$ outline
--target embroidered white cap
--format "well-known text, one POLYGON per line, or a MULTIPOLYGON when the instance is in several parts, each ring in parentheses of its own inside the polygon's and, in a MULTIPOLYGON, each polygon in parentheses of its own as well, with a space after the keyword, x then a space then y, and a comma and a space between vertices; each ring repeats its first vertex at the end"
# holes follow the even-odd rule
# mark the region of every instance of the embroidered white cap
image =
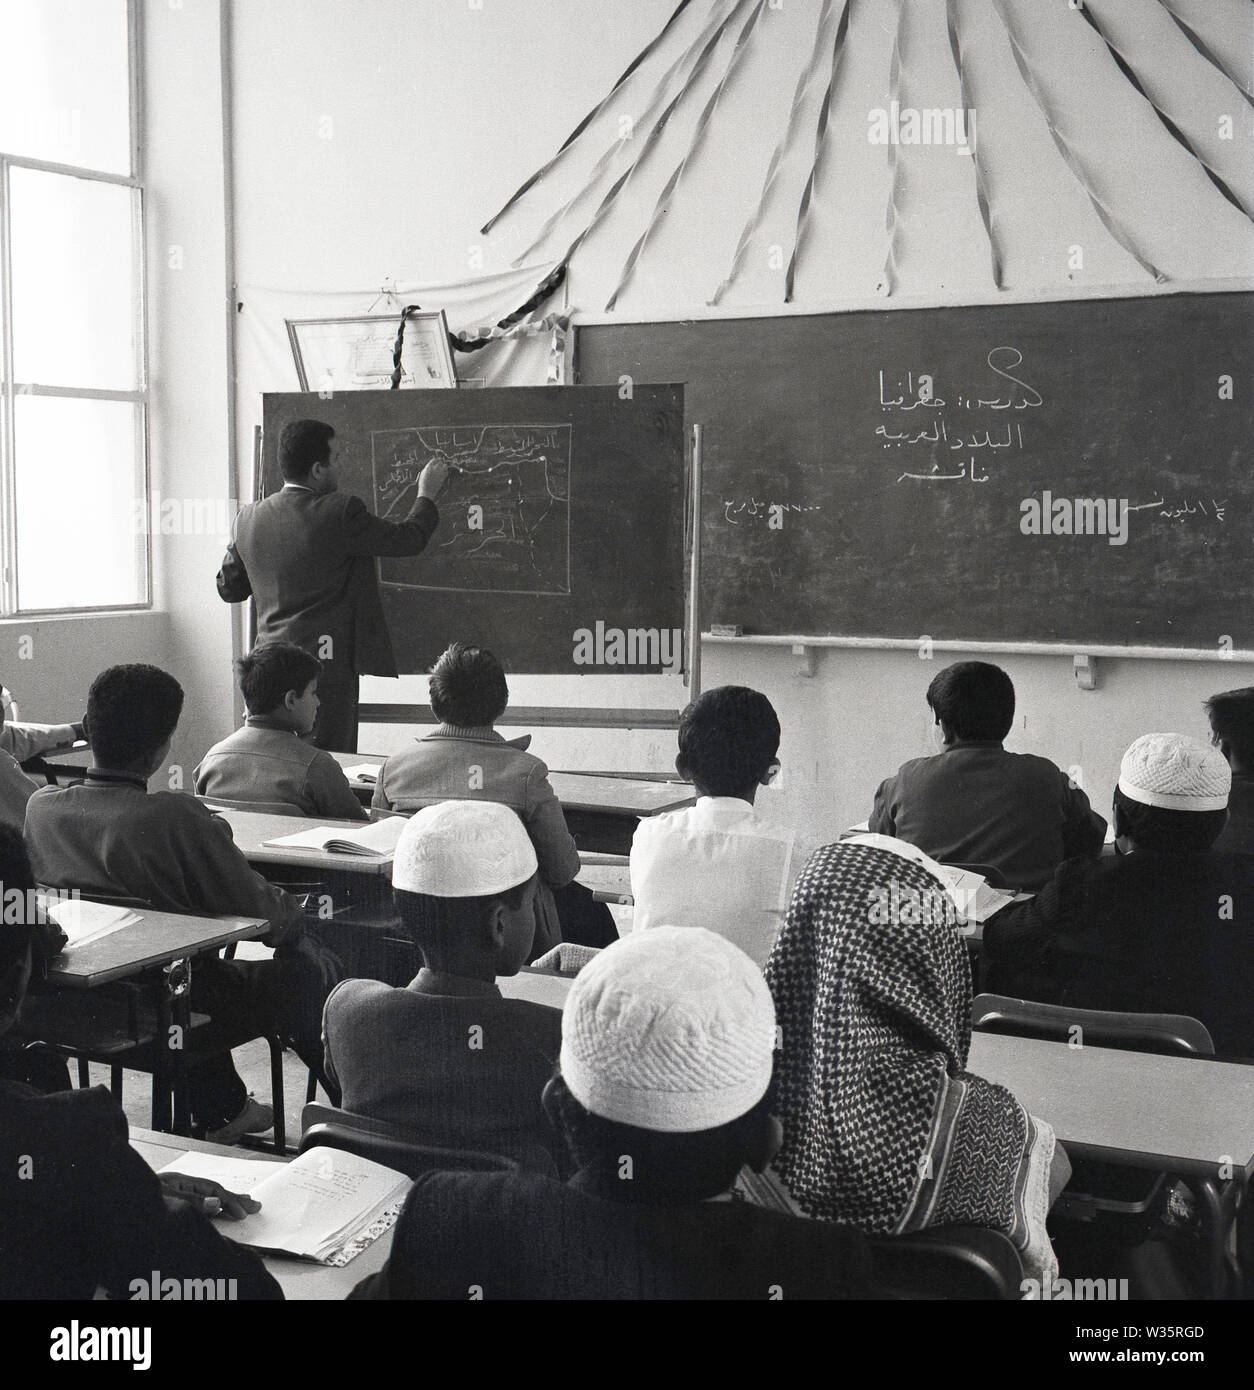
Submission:
POLYGON ((589 1112, 610 1120, 659 1132, 696 1132, 726 1124, 748 1112, 765 1095, 772 1075, 775 1034, 775 1009, 761 969, 734 944, 707 929, 660 926, 631 934, 602 950, 575 978, 563 1009, 560 1072, 570 1092, 589 1112))
POLYGON ((1163 809, 1202 812, 1226 809, 1231 787, 1231 769, 1218 749, 1198 739, 1179 734, 1155 733, 1141 736, 1129 748, 1123 757, 1118 783, 1119 790, 1132 801, 1163 809))
POLYGON ((418 810, 405 827, 396 846, 391 883, 397 889, 439 897, 456 898, 495 895, 527 881, 538 868, 534 847, 518 814, 503 804, 485 801, 451 800, 418 810))

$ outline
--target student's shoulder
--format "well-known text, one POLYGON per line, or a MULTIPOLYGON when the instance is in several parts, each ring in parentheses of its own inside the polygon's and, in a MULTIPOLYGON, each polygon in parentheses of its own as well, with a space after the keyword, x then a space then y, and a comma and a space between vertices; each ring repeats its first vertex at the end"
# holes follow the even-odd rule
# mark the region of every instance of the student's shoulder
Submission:
POLYGON ((45 1094, 32 1093, 20 1097, 11 1089, 5 1097, 5 1109, 9 1125, 29 1130, 69 1159, 74 1153, 93 1153, 108 1145, 126 1145, 129 1132, 125 1114, 113 1096, 102 1086, 45 1094))
POLYGON ((503 1015, 509 1018, 523 1030, 542 1035, 560 1035, 562 1012, 559 1008, 529 1000, 502 997, 497 1010, 503 1015))
POLYGON ((401 996, 420 997, 409 991, 396 988, 378 980, 362 979, 350 979, 340 982, 328 995, 324 1008, 324 1019, 329 1025, 332 1020, 346 1020, 362 1009, 372 1010, 401 996))

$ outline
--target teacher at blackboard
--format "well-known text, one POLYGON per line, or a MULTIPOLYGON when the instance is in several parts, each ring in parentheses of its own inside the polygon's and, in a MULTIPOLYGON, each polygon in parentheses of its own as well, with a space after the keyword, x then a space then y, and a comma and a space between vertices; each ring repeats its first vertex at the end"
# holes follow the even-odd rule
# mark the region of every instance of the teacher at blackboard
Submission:
POLYGON ((334 428, 318 420, 297 420, 284 425, 279 440, 279 463, 285 486, 279 491, 240 510, 216 585, 221 598, 232 604, 254 598, 257 615, 256 645, 279 640, 296 643, 324 663, 317 689, 320 703, 312 739, 323 750, 357 751, 359 674, 396 676, 398 672, 377 586, 375 556, 414 556, 424 549, 440 520, 436 500, 447 478, 447 464, 430 461, 419 476, 414 502, 404 520, 392 522, 373 516, 359 497, 338 492, 337 451, 334 428))

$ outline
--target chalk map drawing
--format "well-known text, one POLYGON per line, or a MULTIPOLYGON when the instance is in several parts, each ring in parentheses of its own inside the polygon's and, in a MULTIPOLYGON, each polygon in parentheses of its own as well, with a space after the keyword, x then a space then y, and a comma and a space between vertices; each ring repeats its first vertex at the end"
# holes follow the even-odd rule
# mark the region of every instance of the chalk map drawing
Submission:
POLYGON ((450 464, 449 480, 439 501, 441 525, 420 557, 382 560, 380 582, 398 587, 476 592, 570 594, 570 425, 503 425, 490 424, 422 427, 371 432, 375 512, 384 519, 401 520, 410 512, 423 466, 437 458, 450 464))

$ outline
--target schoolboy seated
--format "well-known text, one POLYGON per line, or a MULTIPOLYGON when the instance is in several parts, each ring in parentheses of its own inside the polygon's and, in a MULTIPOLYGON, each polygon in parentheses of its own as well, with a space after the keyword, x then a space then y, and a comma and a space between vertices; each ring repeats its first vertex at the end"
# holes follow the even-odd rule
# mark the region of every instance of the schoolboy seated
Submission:
MULTIPOLYGON (((233 961, 199 958, 192 973, 191 1006, 228 1030, 246 1026, 290 1038, 307 1064, 321 1069, 320 1022, 322 1004, 337 975, 338 963, 303 931, 300 902, 267 882, 251 868, 233 842, 230 827, 187 792, 148 791, 148 780, 166 760, 182 708, 184 691, 173 677, 152 665, 113 666, 100 674, 90 689, 86 722, 94 760, 84 780, 62 787, 42 787, 26 806, 25 841, 39 883, 103 896, 140 898, 157 910, 196 915, 228 914, 268 919, 271 929, 263 941, 276 949, 273 960, 233 961)), ((272 1108, 251 1099, 226 1051, 197 1060, 189 1069, 190 1106, 194 1123, 214 1142, 234 1143, 245 1133, 262 1133, 273 1125, 272 1108)))
POLYGON ((1232 781, 1228 804, 1228 819, 1214 846, 1217 851, 1254 855, 1254 687, 1245 687, 1215 695, 1205 703, 1213 740, 1231 767, 1232 781))
POLYGON ((407 813, 450 799, 490 800, 511 807, 520 815, 534 846, 539 866, 537 956, 564 939, 598 947, 616 936, 609 912, 574 881, 580 869, 579 853, 566 824, 564 813, 549 781, 547 765, 502 737, 493 727, 507 708, 509 693, 505 673, 496 658, 486 649, 455 642, 441 655, 430 676, 428 700, 441 725, 403 751, 388 757, 379 772, 372 804, 376 808, 407 813))
POLYGON ((1081 1008, 1183 1014, 1198 1018, 1208 1029, 1220 1054, 1254 1058, 1254 864, 1246 856, 1221 853, 1213 847, 1224 826, 1231 773, 1219 751, 1198 740, 1175 734, 1150 734, 1135 740, 1123 758, 1113 806, 1119 855, 1097 861, 1066 862, 1035 900, 1005 907, 985 924, 983 949, 989 990, 1081 1008))
POLYGON ((293 813, 309 817, 362 820, 369 818, 335 758, 302 738, 312 731, 319 706, 317 687, 322 663, 298 646, 284 641, 260 645, 238 662, 240 685, 247 712, 244 727, 213 746, 193 773, 196 794, 234 802, 283 803, 292 807, 293 813))
POLYGON ((763 818, 754 803, 757 792, 777 775, 780 724, 767 697, 745 687, 727 686, 708 691, 683 711, 678 734, 677 771, 694 784, 698 799, 693 807, 642 819, 632 840, 630 871, 634 907, 633 930, 661 925, 704 927, 726 936, 762 966, 781 926, 789 890, 799 871, 793 830, 763 818))
MULTIPOLYGON (((46 1095, 12 1080, 0 1079, 0 1229, 4 1232, 0 1276, 0 1299, 90 1299, 99 1288, 118 1300, 131 1298, 135 1279, 147 1286, 155 1269, 163 1278, 234 1279, 239 1299, 282 1298, 281 1290, 254 1253, 223 1238, 198 1211, 163 1194, 163 1183, 128 1143, 128 1123, 120 1106, 102 1086, 46 1095)), ((25 912, 6 910, 0 922, 0 1036, 12 1027, 20 1011, 30 973, 32 924, 25 912)), ((19 833, 0 828, 0 894, 6 902, 30 903, 34 881, 19 833)), ((215 1198, 232 1216, 258 1209, 254 1200, 225 1193, 217 1184, 185 1179, 178 1185, 215 1198)))
POLYGON ((560 1070, 545 1090, 544 1104, 569 1145, 576 1171, 567 1184, 536 1174, 443 1172, 418 1177, 398 1224, 387 1266, 355 1289, 353 1297, 465 1300, 472 1285, 487 1299, 793 1299, 873 1296, 870 1263, 865 1239, 855 1231, 726 1198, 746 1163, 761 1171, 777 1150, 781 1131, 768 1105, 776 1031, 772 1001, 759 967, 726 939, 704 929, 662 927, 630 935, 604 949, 574 980, 562 1014, 560 1070))
POLYGON ((487 802, 448 801, 420 810, 404 828, 394 856, 393 884, 397 910, 423 964, 407 988, 395 988, 366 978, 344 981, 328 997, 324 1015, 325 1071, 341 1086, 343 1109, 403 1126, 429 1145, 501 1154, 543 1171, 553 1171, 556 1142, 541 1111, 540 1094, 559 1053, 560 1015, 557 1010, 528 1001, 503 998, 495 979, 515 975, 532 953, 538 879, 535 849, 516 813, 504 806, 487 802))
POLYGON ((869 820, 869 831, 904 839, 941 863, 984 865, 996 870, 1011 889, 1040 890, 1063 860, 1078 856, 1096 856, 1101 852, 1107 823, 1092 810, 1085 794, 1050 759, 1005 751, 1002 745, 1014 722, 1015 698, 1012 681, 1001 668, 982 662, 960 662, 943 669, 931 682, 926 697, 944 741, 942 753, 909 761, 878 788, 869 820))
POLYGON ((22 763, 43 753, 67 748, 86 737, 82 722, 55 724, 44 724, 21 721, 18 717, 12 694, 7 687, 0 686, 0 750, 22 763))

